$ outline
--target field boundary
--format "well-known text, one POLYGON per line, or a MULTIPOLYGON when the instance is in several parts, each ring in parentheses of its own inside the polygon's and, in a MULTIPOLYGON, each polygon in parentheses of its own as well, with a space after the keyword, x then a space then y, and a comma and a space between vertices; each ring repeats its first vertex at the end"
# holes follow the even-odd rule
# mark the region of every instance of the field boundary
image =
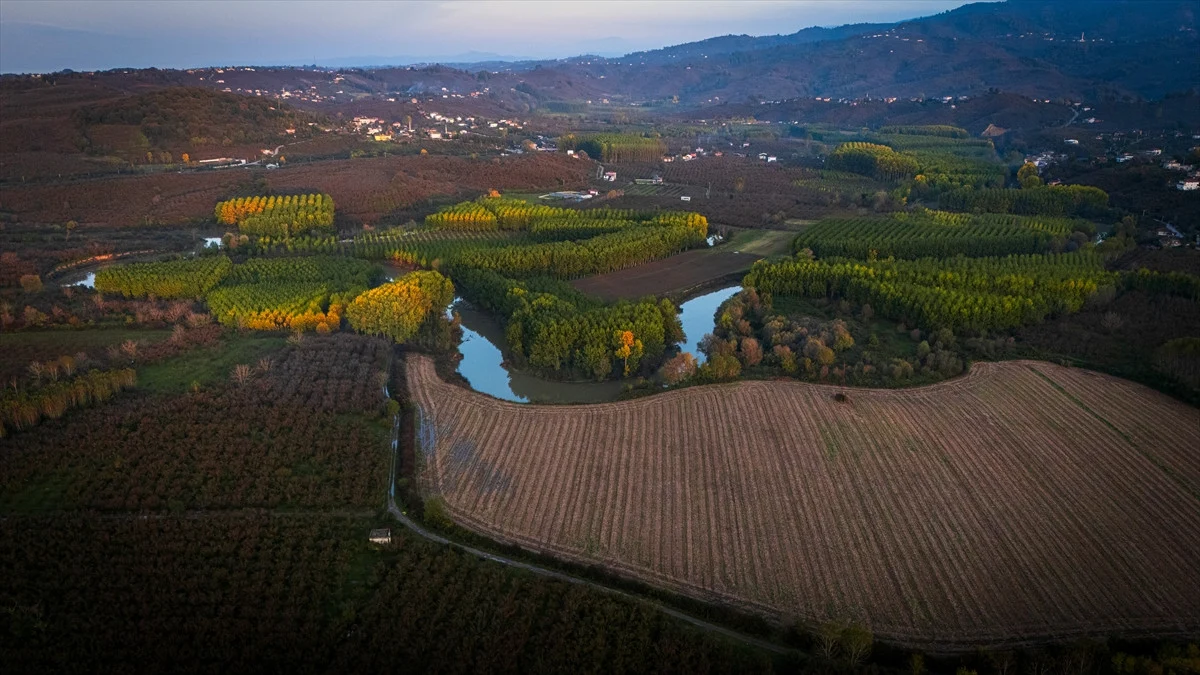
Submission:
MULTIPOLYGON (((716 392, 729 400, 757 399, 753 394, 779 396, 781 391, 804 392, 827 399, 840 392, 849 393, 854 404, 900 400, 936 407, 936 398, 975 398, 979 388, 1003 389, 1008 379, 997 379, 1017 371, 1035 371, 1040 378, 1050 378, 1033 366, 1050 366, 1036 361, 977 363, 962 377, 922 387, 901 390, 856 388, 795 382, 751 381, 686 388, 628 401, 572 406, 541 407, 501 401, 442 382, 423 356, 409 355, 408 382, 411 397, 420 409, 419 451, 426 459, 421 483, 443 499, 449 515, 461 526, 496 542, 576 564, 597 565, 621 577, 657 586, 706 602, 761 616, 778 624, 790 621, 819 621, 830 617, 826 610, 805 611, 799 608, 782 611, 779 604, 699 584, 693 578, 667 572, 650 565, 631 562, 621 551, 591 537, 578 541, 534 536, 519 527, 508 526, 491 509, 492 519, 454 500, 461 497, 463 474, 451 475, 452 483, 445 483, 447 462, 461 472, 463 457, 447 458, 463 442, 471 444, 471 452, 479 451, 465 431, 453 429, 453 418, 444 418, 440 409, 452 404, 455 410, 468 411, 473 420, 522 416, 521 427, 548 427, 565 412, 588 418, 617 413, 630 420, 638 412, 716 392)), ((986 621, 967 630, 876 619, 868 623, 879 639, 898 647, 923 649, 935 653, 955 653, 978 648, 998 648, 1043 644, 1087 636, 1117 634, 1131 638, 1200 635, 1200 613, 1166 615, 1132 611, 1115 615, 1099 614, 1095 620, 1010 620, 986 630, 986 621)), ((858 451, 841 430, 834 430, 847 461, 856 461, 858 451)), ((630 516, 621 516, 619 505, 602 505, 606 513, 616 508, 617 526, 630 516)), ((1170 476, 1176 487, 1194 497, 1175 476, 1170 476)), ((1176 403, 1158 392, 1146 390, 1150 396, 1176 403)), ((611 529, 596 535, 614 542, 611 529)), ((502 469, 486 463, 493 476, 502 469)), ((497 429, 494 433, 504 436, 512 430, 497 429)), ((1160 462, 1152 462, 1159 471, 1165 471, 1160 462)), ((550 506, 551 512, 565 506, 550 506)))

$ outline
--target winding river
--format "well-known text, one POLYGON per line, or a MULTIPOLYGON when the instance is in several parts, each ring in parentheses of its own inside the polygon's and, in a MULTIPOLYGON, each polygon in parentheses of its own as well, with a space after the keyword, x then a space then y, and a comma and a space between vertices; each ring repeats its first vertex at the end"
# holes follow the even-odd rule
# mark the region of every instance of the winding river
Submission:
MULTIPOLYGON (((615 400, 622 391, 623 383, 619 381, 591 382, 563 382, 540 378, 509 367, 505 361, 502 346, 505 342, 502 328, 493 317, 461 299, 456 299, 447 311, 459 313, 464 336, 460 348, 462 358, 456 371, 467 380, 471 388, 500 399, 524 403, 595 403, 615 400)), ((718 306, 741 290, 741 286, 731 286, 692 298, 682 303, 680 318, 685 335, 685 340, 674 345, 681 350, 691 352, 700 363, 706 359, 698 348, 700 340, 714 329, 714 315, 718 306)))
MULTIPOLYGON (((495 318, 459 297, 447 309, 447 313, 458 312, 464 336, 459 348, 462 356, 456 371, 468 381, 471 388, 500 399, 522 403, 594 403, 612 401, 618 398, 625 384, 621 381, 593 381, 569 382, 545 379, 511 367, 505 360, 503 350, 505 342, 503 328, 495 318)), ((700 340, 714 329, 714 315, 720 304, 740 291, 742 287, 735 285, 702 294, 684 301, 680 306, 680 320, 686 338, 674 346, 681 351, 691 352, 700 364, 706 360, 699 348, 700 340)), ((86 266, 64 273, 56 282, 62 286, 81 286, 94 287, 96 271, 112 262, 86 266)), ((385 278, 390 281, 401 274, 401 270, 385 264, 385 278)), ((204 237, 202 247, 220 246, 220 237, 204 237)))

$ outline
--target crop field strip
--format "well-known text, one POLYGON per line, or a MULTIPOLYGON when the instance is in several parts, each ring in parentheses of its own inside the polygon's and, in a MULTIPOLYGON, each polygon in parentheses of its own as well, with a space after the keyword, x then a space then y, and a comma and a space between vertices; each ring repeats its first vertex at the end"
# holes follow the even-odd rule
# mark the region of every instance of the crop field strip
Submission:
POLYGON ((425 443, 426 483, 442 495, 457 522, 491 536, 580 562, 595 563, 671 589, 775 617, 844 618, 865 622, 881 637, 903 645, 933 649, 1115 633, 1132 635, 1196 633, 1200 628, 1200 493, 1200 427, 1197 410, 1137 385, 1094 373, 1037 362, 977 363, 965 378, 905 391, 844 389, 799 383, 755 382, 693 388, 629 402, 583 406, 530 406, 505 403, 441 382, 427 358, 409 358, 408 385, 435 440, 425 443), (846 390, 852 402, 839 405, 831 397, 846 390))

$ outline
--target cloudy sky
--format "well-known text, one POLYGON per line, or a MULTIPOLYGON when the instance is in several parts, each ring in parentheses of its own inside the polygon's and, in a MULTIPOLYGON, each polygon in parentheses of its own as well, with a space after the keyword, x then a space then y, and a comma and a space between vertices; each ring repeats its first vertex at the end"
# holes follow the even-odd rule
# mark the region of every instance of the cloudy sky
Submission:
POLYGON ((588 53, 616 55, 727 34, 785 34, 807 27, 896 20, 934 14, 965 3, 952 0, 531 0, 374 2, 365 0, 319 1, 233 0, 199 2, 192 0, 3 0, 0 4, 0 72, 47 72, 67 68, 78 70, 157 66, 167 68, 242 64, 246 65, 387 63, 495 55, 526 58, 556 58, 588 53))

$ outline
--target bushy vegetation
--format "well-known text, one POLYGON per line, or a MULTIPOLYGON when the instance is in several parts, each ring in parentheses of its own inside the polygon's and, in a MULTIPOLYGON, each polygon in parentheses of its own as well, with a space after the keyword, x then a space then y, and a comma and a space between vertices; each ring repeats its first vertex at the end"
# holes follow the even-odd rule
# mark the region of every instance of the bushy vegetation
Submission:
POLYGON ((972 212, 1009 213, 1029 215, 1053 216, 1085 215, 1097 212, 1107 207, 1108 195, 1098 188, 1079 185, 1059 185, 1022 188, 957 189, 944 193, 940 199, 940 206, 945 209, 972 212))
POLYGON ((307 674, 389 672, 549 673, 575 671, 681 673, 772 673, 768 656, 685 627, 646 604, 558 581, 514 574, 505 567, 425 542, 393 528, 394 544, 380 549, 367 543, 365 534, 378 524, 368 518, 325 515, 214 513, 153 518, 98 519, 71 514, 0 520, 0 564, 12 572, 0 580, 6 611, 0 614, 0 648, 8 670, 28 674, 160 672, 186 673, 281 672, 307 674))
POLYGON ((209 292, 206 298, 213 314, 222 324, 260 330, 290 329, 299 331, 314 330, 325 332, 338 329, 346 305, 379 278, 380 270, 376 265, 360 260, 322 256, 293 258, 252 259, 234 267, 225 283, 209 292))
POLYGON ((653 138, 627 134, 596 134, 577 137, 573 134, 558 138, 558 147, 562 150, 576 150, 584 152, 591 158, 606 162, 655 162, 660 160, 667 150, 667 144, 660 138, 653 138))
POLYGON ((858 304, 870 304, 879 314, 930 330, 943 328, 982 331, 1012 328, 1045 320, 1048 316, 1078 311, 1088 297, 1104 288, 1113 289, 1119 284, 1119 275, 1105 270, 1102 259, 1096 254, 1078 253, 976 258, 856 261, 843 259, 811 260, 802 258, 778 263, 756 263, 744 282, 761 293, 817 298, 843 298, 858 304))
POLYGON ((261 196, 238 198, 221 202, 215 207, 215 215, 218 223, 238 226, 240 231, 245 235, 285 238, 298 234, 332 230, 334 221, 334 204, 332 198, 324 194, 306 194, 268 197, 261 196))
POLYGON ((290 507, 375 508, 383 497, 387 464, 386 429, 373 422, 381 409, 380 388, 389 363, 387 343, 372 337, 345 335, 308 337, 262 360, 237 366, 219 382, 182 395, 137 397, 124 404, 91 407, 57 421, 45 422, 30 433, 13 434, 0 460, 0 506, 10 511, 74 508, 104 511, 152 511, 290 507), (54 484, 60 488, 43 493, 39 486, 54 484))
POLYGON ((794 250, 810 249, 819 257, 845 257, 863 259, 874 257, 893 257, 910 259, 962 255, 976 257, 1045 252, 1055 243, 1061 247, 1067 236, 1076 228, 1086 232, 1094 229, 1090 223, 1051 217, 1027 217, 993 214, 976 215, 939 211, 919 210, 895 213, 882 217, 846 219, 825 219, 807 228, 794 242, 794 250))
POLYGON ((492 271, 468 268, 452 272, 459 283, 459 291, 470 301, 499 315, 506 326, 506 340, 509 351, 521 361, 543 371, 569 370, 595 379, 605 379, 616 372, 627 374, 639 371, 643 364, 653 364, 664 355, 667 346, 683 338, 675 306, 669 300, 629 302, 605 305, 584 296, 565 284, 547 279, 512 280, 492 271))
POLYGON ((305 123, 311 117, 280 101, 248 97, 196 87, 170 87, 132 96, 115 97, 103 102, 79 108, 73 116, 94 151, 115 152, 144 150, 144 147, 107 147, 99 131, 104 126, 118 125, 132 127, 140 133, 146 146, 162 149, 170 149, 279 141, 287 128, 294 128, 304 136, 309 128, 305 123))
POLYGON ((970 135, 968 131, 959 127, 948 125, 890 125, 879 128, 879 133, 884 134, 911 135, 941 137, 959 139, 967 139, 970 135))
POLYGON ((99 270, 96 274, 95 285, 96 290, 105 293, 118 293, 127 298, 148 296, 167 299, 176 298, 199 298, 222 281, 234 266, 227 256, 216 256, 203 258, 116 265, 99 270))
POLYGON ((431 314, 437 314, 453 300, 454 287, 450 280, 435 271, 417 271, 358 295, 346 309, 346 314, 351 326, 361 333, 390 337, 397 342, 404 342, 410 339, 431 314))
POLYGON ((826 167, 832 170, 850 172, 867 176, 884 181, 897 181, 907 179, 917 174, 920 167, 914 158, 897 152, 889 146, 858 141, 840 144, 827 158, 826 167))
MULTIPOLYGON (((0 395, 0 439, 6 435, 8 429, 21 430, 34 426, 43 418, 58 419, 69 409, 106 401, 121 390, 136 386, 136 371, 130 368, 107 370, 94 369, 74 377, 70 376, 69 368, 65 368, 67 378, 60 380, 56 361, 53 375, 45 372, 46 382, 42 381, 43 369, 39 367, 36 380, 23 388, 5 389, 0 395)), ((74 359, 66 357, 72 364, 74 359)))

